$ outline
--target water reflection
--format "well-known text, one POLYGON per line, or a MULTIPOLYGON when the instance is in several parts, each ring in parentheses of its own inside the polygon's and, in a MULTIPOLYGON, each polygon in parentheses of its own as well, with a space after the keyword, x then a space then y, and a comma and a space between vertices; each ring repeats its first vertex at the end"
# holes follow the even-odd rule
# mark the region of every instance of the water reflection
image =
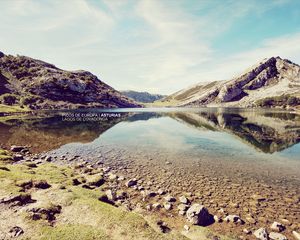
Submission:
POLYGON ((32 146, 33 151, 46 151, 58 148, 68 143, 76 142, 87 143, 91 142, 99 138, 103 142, 104 141, 117 144, 128 144, 131 142, 134 144, 152 146, 162 146, 181 145, 181 150, 188 149, 192 146, 207 148, 214 143, 213 152, 218 148, 231 150, 225 145, 229 142, 235 142, 235 149, 244 148, 246 145, 251 147, 255 152, 272 153, 279 152, 289 148, 297 144, 297 149, 292 151, 294 156, 297 152, 300 139, 300 116, 296 114, 283 112, 255 111, 248 111, 221 109, 196 109, 191 110, 185 109, 166 111, 152 112, 148 108, 148 112, 125 112, 123 109, 121 116, 117 118, 105 119, 99 121, 77 122, 62 121, 61 115, 58 112, 47 117, 30 117, 18 119, 12 119, 0 122, 0 141, 1 145, 6 146, 13 144, 28 145, 32 146), (102 134, 110 129, 106 135, 102 134), (234 140, 231 136, 237 136, 234 140), (141 120, 144 124, 139 124, 141 120))

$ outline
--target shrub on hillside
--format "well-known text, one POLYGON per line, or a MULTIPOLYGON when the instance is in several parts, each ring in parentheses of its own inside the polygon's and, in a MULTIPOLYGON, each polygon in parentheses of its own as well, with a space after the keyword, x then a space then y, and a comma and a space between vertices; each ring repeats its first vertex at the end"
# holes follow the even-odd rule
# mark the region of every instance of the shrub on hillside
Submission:
POLYGON ((11 94, 7 93, 0 96, 0 102, 3 104, 9 105, 13 105, 17 103, 18 101, 18 99, 16 95, 15 94, 11 94))

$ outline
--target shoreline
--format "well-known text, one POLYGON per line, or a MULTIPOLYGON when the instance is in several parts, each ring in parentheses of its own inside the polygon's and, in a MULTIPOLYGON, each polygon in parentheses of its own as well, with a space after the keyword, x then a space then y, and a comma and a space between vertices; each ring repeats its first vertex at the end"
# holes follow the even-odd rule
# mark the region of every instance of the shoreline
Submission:
MULTIPOLYGON (((264 189, 258 182, 256 188, 257 194, 248 197, 247 186, 242 186, 227 179, 219 180, 211 179, 207 176, 203 175, 197 181, 205 187, 200 192, 185 192, 183 183, 179 184, 173 181, 176 177, 174 174, 168 175, 170 183, 174 185, 178 185, 181 189, 174 191, 170 184, 168 187, 161 182, 155 181, 167 181, 155 177, 148 172, 145 166, 115 165, 110 165, 100 160, 98 163, 92 163, 82 158, 81 163, 74 163, 75 158, 81 159, 81 156, 64 156, 64 159, 73 159, 69 165, 64 164, 60 165, 55 162, 53 157, 46 154, 24 154, 24 160, 20 160, 18 164, 13 164, 12 166, 31 164, 33 170, 42 166, 53 165, 59 168, 65 168, 72 171, 77 177, 73 176, 69 181, 72 181, 71 186, 89 191, 93 191, 101 189, 103 196, 102 200, 109 203, 115 207, 125 209, 130 212, 137 212, 144 217, 149 215, 158 222, 163 222, 165 226, 155 224, 159 230, 168 232, 163 234, 167 236, 172 233, 179 233, 183 231, 187 234, 192 233, 184 228, 190 228, 192 232, 198 227, 190 223, 186 216, 187 210, 194 204, 203 204, 208 210, 215 222, 204 228, 218 236, 235 236, 234 239, 255 239, 253 233, 260 227, 266 227, 271 233, 270 225, 274 222, 280 222, 285 226, 286 230, 282 232, 288 239, 294 239, 292 231, 299 231, 300 226, 299 222, 292 222, 287 219, 277 217, 273 220, 270 214, 275 213, 276 204, 271 207, 274 202, 278 201, 280 196, 276 197, 276 190, 266 185, 264 189), (86 183, 90 180, 100 176, 103 182, 98 186, 86 183), (235 202, 227 196, 218 192, 222 189, 234 196, 235 202), (238 216, 240 220, 234 220, 227 222, 228 216, 238 216), (145 177, 138 176, 135 180, 133 175, 139 175, 138 170, 145 177), (247 210, 245 205, 251 198, 251 203, 247 210), (258 213, 259 218, 252 213, 258 213), (185 203, 180 201, 186 198, 185 203), (241 211, 246 213, 240 216, 241 211), (240 204, 238 198, 243 200, 240 204), (267 216, 263 211, 268 212, 267 216), (263 188, 265 192, 260 192, 263 188)), ((300 194, 291 193, 291 195, 285 196, 290 207, 294 206, 294 214, 298 214, 297 204, 299 204, 300 194)), ((282 209, 279 204, 277 208, 282 209)))

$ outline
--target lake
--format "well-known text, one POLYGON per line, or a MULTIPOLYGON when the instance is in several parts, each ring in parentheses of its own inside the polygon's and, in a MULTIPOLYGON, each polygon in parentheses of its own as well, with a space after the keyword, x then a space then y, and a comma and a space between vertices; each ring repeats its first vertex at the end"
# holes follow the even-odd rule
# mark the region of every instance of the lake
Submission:
POLYGON ((210 208, 213 212, 217 212, 220 207, 240 215, 251 214, 266 223, 271 219, 286 218, 293 222, 299 222, 300 216, 299 202, 300 196, 300 115, 283 111, 207 108, 168 108, 153 109, 140 109, 86 110, 58 112, 40 112, 34 116, 6 117, 0 124, 0 138, 2 147, 13 145, 29 145, 31 151, 38 154, 41 159, 46 155, 52 157, 52 161, 58 164, 74 165, 82 164, 94 167, 109 167, 112 171, 127 178, 136 178, 149 189, 167 189, 175 195, 179 196, 184 193, 210 208), (258 194, 268 201, 260 203, 253 202, 258 194))

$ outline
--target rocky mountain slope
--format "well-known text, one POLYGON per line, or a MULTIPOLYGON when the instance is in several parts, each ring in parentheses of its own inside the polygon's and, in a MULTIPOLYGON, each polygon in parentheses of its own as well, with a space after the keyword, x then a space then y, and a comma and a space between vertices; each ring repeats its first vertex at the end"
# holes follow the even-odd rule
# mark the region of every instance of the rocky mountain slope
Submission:
POLYGON ((165 97, 164 95, 157 94, 153 94, 146 92, 140 92, 134 91, 128 90, 130 91, 121 91, 121 93, 130 98, 138 102, 147 103, 151 103, 155 101, 159 100, 165 97))
POLYGON ((288 60, 277 57, 270 57, 272 58, 265 59, 261 62, 247 70, 239 76, 230 80, 219 81, 215 81, 207 83, 201 83, 173 94, 161 100, 165 105, 188 106, 212 106, 235 107, 291 107, 300 106, 300 66, 288 60))
POLYGON ((101 107, 109 108, 118 107, 136 107, 140 105, 122 94, 100 80, 94 75, 87 71, 66 71, 58 68, 51 64, 24 56, 18 56, 6 55, 0 52, 0 100, 1 104, 26 106, 32 109, 49 109, 101 107))

